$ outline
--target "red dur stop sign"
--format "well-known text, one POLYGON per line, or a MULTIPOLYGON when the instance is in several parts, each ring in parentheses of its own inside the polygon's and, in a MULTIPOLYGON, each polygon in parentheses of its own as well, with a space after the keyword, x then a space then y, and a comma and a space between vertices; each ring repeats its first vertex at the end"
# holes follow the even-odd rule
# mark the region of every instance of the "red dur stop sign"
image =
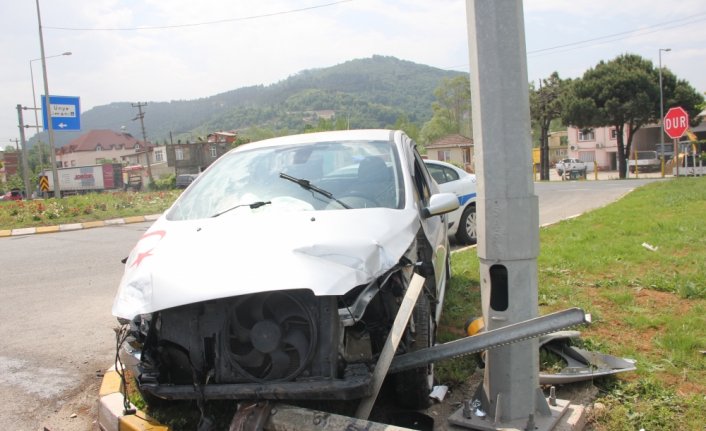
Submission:
POLYGON ((683 136, 689 125, 689 117, 687 112, 682 107, 675 107, 669 109, 663 120, 664 130, 669 137, 673 139, 677 139, 683 136))

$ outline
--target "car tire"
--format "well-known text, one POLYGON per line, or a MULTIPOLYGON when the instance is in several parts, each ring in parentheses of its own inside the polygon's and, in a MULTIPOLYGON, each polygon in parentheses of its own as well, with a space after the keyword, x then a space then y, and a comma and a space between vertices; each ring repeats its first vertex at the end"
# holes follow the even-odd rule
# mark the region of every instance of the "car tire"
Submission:
POLYGON ((465 208, 459 221, 459 225, 456 234, 456 240, 461 243, 467 245, 475 244, 477 240, 477 225, 476 208, 473 203, 465 208))
MULTIPOLYGON (((395 374, 395 388, 397 403, 400 407, 416 410, 427 408, 430 404, 429 395, 433 387, 434 373, 434 367, 432 362, 425 366, 395 374)), ((412 342, 409 347, 409 351, 414 351, 433 346, 435 337, 435 324, 429 298, 422 292, 413 311, 413 317, 415 325, 415 331, 412 342)))

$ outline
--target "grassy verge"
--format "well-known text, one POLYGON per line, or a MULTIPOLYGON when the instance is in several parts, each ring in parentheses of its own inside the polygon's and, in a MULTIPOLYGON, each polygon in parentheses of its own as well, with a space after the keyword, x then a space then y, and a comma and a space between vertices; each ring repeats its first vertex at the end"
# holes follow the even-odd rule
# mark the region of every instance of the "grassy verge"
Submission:
MULTIPOLYGON (((541 250, 538 259, 540 304, 542 314, 577 305, 593 315, 594 324, 582 330, 582 339, 603 352, 637 360, 638 372, 595 382, 600 391, 598 401, 608 408, 597 410, 590 419, 595 430, 659 429, 664 430, 702 430, 706 420, 706 356, 700 352, 706 349, 706 197, 706 178, 691 178, 650 184, 635 191, 615 204, 544 229, 540 233, 541 250)), ((459 328, 468 317, 480 315, 478 260, 474 249, 454 254, 452 261, 454 271, 442 324, 445 339, 455 338, 459 328)), ((462 381, 467 364, 448 361, 436 367, 443 380, 451 382, 462 381)))
POLYGON ((96 193, 56 199, 0 202, 0 229, 9 229, 46 226, 68 223, 76 223, 111 219, 132 216, 156 214, 161 213, 169 207, 179 194, 180 190, 143 193, 126 192, 106 193, 96 193))

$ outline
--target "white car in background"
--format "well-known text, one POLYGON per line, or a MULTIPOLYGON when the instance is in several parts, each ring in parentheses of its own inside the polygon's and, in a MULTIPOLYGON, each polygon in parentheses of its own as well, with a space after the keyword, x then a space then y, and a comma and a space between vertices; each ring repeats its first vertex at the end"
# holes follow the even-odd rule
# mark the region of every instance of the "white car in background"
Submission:
POLYGON ((476 199, 477 197, 476 176, 467 172, 460 168, 449 163, 435 160, 425 159, 424 161, 431 175, 439 186, 440 191, 454 193, 459 201, 459 208, 448 215, 449 219, 449 236, 453 236, 459 242, 463 244, 475 244, 477 239, 476 199))

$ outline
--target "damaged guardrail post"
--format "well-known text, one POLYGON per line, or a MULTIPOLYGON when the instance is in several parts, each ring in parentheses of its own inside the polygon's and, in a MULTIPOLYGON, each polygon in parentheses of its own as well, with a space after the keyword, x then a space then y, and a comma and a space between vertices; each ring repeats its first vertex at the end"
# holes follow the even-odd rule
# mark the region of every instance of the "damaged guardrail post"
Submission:
MULTIPOLYGON (((528 83, 522 0, 467 0, 467 12, 473 128, 478 184, 477 217, 482 309, 486 330, 492 330, 533 318, 538 315, 537 259, 539 248, 538 199, 524 167, 531 165, 531 149, 528 83)), ((486 426, 490 420, 492 427, 482 429, 526 429, 529 424, 540 429, 539 418, 553 416, 541 390, 538 381, 539 357, 538 340, 531 339, 487 351, 484 380, 479 395, 483 411, 489 416, 483 420, 486 426)))

